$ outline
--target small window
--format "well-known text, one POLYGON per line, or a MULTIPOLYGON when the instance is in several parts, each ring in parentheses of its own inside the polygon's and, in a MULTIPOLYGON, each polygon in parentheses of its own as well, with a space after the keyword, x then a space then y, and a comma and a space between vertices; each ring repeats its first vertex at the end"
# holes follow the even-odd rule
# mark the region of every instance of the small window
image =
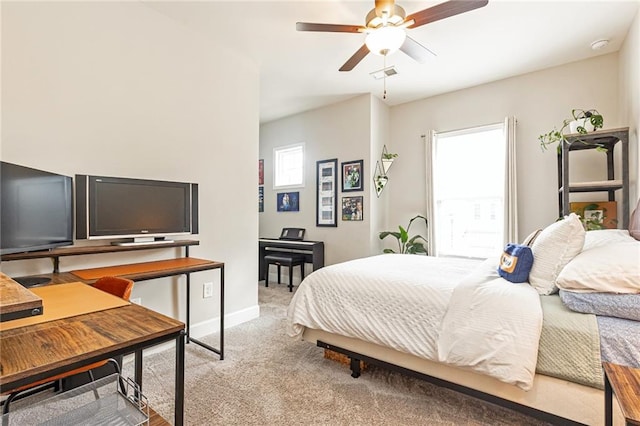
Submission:
POLYGON ((281 188, 300 187, 304 186, 304 144, 296 144, 283 147, 274 148, 274 188, 281 188))

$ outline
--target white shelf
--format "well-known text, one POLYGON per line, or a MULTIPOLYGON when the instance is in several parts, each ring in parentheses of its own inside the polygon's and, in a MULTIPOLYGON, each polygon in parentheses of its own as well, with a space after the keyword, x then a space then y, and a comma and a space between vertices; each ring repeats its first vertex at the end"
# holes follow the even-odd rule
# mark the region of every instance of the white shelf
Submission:
POLYGON ((599 187, 605 190, 612 188, 620 188, 623 184, 623 180, 605 180, 603 181, 577 182, 570 182, 569 185, 570 189, 577 189, 591 187, 599 187))

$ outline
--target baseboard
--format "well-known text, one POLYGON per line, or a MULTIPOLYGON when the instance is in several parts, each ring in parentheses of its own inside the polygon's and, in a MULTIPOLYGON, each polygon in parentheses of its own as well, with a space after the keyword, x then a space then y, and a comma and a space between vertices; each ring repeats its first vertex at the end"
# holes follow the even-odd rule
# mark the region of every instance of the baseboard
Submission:
MULTIPOLYGON (((260 315, 260 306, 256 305, 225 315, 225 321, 224 328, 227 329, 251 320, 258 318, 260 315)), ((190 331, 190 336, 196 339, 200 339, 206 336, 214 333, 219 330, 220 318, 217 317, 212 319, 194 324, 191 324, 190 331)), ((174 342, 167 342, 144 350, 144 355, 150 355, 164 351, 176 346, 174 342)), ((130 355, 125 358, 125 362, 133 361, 133 355, 130 355)), ((214 354, 212 356, 218 356, 214 354)))
MULTIPOLYGON (((225 329, 250 321, 259 317, 260 313, 259 305, 254 305, 254 306, 247 308, 225 315, 225 329)), ((199 339, 213 333, 213 330, 219 330, 220 318, 218 317, 212 319, 194 324, 191 324, 189 332, 190 336, 199 339)))

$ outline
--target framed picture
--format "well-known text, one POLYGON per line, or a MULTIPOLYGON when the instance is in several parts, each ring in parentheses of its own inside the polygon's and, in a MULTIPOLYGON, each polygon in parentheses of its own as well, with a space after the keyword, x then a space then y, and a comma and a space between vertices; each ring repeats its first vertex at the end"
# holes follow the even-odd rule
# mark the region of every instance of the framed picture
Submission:
POLYGON ((259 159, 258 168, 258 185, 264 185, 264 161, 263 159, 259 159))
POLYGON ((317 187, 316 214, 316 226, 337 227, 337 191, 336 187, 337 183, 337 159, 317 161, 316 165, 317 171, 316 181, 317 187))
POLYGON ((258 202, 259 212, 264 212, 264 187, 260 186, 259 188, 258 186, 259 191, 258 198, 258 202))
POLYGON ((581 219, 586 230, 609 229, 616 229, 618 225, 617 214, 617 205, 615 201, 605 201, 601 202, 570 202, 570 211, 576 213, 581 219))
POLYGON ((277 212, 295 212, 299 211, 299 192, 285 192, 283 193, 277 193, 277 212))
POLYGON ((363 221, 363 196, 354 196, 352 197, 342 197, 342 221, 363 221))
POLYGON ((363 191, 363 160, 359 160, 357 161, 345 162, 341 163, 342 169, 342 192, 357 191, 363 191))

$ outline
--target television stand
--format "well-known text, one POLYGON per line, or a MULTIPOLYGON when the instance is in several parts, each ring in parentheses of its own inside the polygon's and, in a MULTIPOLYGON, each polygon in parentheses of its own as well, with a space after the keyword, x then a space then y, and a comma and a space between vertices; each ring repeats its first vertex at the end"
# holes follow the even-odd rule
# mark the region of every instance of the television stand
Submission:
POLYGON ((130 240, 122 241, 117 241, 111 242, 111 245, 118 246, 127 246, 150 245, 155 245, 172 244, 176 242, 170 239, 149 237, 141 237, 139 238, 134 238, 130 240))

